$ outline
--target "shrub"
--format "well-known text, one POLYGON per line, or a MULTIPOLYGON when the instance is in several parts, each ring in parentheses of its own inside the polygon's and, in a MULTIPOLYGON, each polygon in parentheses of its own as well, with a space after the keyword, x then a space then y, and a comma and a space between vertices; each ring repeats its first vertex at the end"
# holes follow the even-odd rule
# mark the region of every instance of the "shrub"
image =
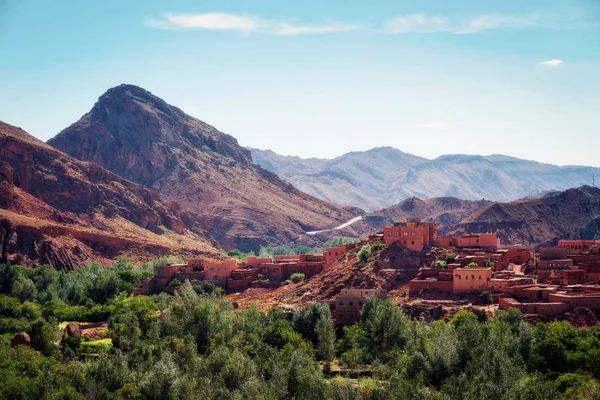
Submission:
POLYGON ((171 286, 175 287, 176 286, 180 286, 181 284, 181 282, 176 278, 174 278, 174 279, 170 281, 168 285, 171 286))
POLYGON ((371 254, 371 246, 367 244, 368 245, 364 245, 358 253, 357 256, 358 261, 363 263, 367 261, 371 254))
POLYGON ((489 260, 487 260, 485 265, 487 268, 491 268, 492 271, 495 271, 495 263, 493 261, 489 260))
POLYGON ((445 269, 447 264, 446 263, 446 262, 442 260, 438 260, 434 262, 433 267, 439 269, 445 269))
POLYGON ((465 268, 477 268, 479 267, 477 263, 473 262, 469 263, 466 267, 465 265, 465 268))
POLYGON ((491 302, 491 296, 489 291, 483 291, 480 296, 483 301, 487 304, 490 304, 491 302))
POLYGON ((445 259, 446 264, 454 263, 456 259, 456 254, 454 253, 447 253, 445 259))
POLYGON ((371 248, 370 254, 373 255, 384 248, 385 248, 385 243, 376 243, 378 244, 374 244, 371 248))
POLYGON ((301 273, 295 273, 290 276, 290 280, 294 283, 297 283, 304 280, 305 279, 305 275, 301 273))

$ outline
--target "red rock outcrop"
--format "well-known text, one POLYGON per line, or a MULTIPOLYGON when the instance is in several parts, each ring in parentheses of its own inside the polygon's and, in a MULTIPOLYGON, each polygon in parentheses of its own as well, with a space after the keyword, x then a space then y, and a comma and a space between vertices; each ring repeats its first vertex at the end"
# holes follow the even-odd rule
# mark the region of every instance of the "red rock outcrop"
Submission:
POLYGON ((252 163, 250 152, 238 144, 236 139, 188 115, 141 88, 131 85, 122 85, 111 89, 101 96, 90 112, 47 143, 78 159, 96 163, 128 180, 138 183, 158 193, 161 197, 175 202, 218 241, 224 248, 238 248, 244 250, 257 250, 260 245, 289 242, 307 231, 333 227, 351 218, 351 213, 342 207, 315 198, 299 191, 276 175, 252 163))
POLYGON ((217 253, 197 223, 171 204, 165 206, 157 194, 110 172, 95 164, 79 161, 34 138, 19 128, 0 122, 0 257, 0 262, 7 261, 28 265, 50 264, 60 269, 69 270, 83 266, 91 258, 105 259, 125 255, 136 257, 154 256, 178 252, 186 254, 217 253))

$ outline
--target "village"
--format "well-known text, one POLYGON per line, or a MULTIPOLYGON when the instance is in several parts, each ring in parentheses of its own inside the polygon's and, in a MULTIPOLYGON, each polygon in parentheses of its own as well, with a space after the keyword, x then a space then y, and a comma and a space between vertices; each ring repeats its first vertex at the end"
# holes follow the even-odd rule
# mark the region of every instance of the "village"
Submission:
MULTIPOLYGON (((557 247, 542 247, 537 250, 533 247, 509 244, 501 244, 495 233, 472 233, 454 237, 438 236, 438 225, 433 222, 425 222, 417 218, 411 218, 387 227, 370 238, 388 246, 395 244, 414 252, 423 252, 433 248, 443 248, 447 257, 421 267, 415 277, 408 282, 409 297, 425 299, 433 304, 455 299, 470 299, 505 310, 516 307, 522 313, 552 318, 578 307, 584 307, 594 311, 600 311, 600 240, 559 240, 557 247)), ((192 258, 181 264, 175 263, 154 267, 154 276, 146 279, 134 291, 134 295, 148 295, 162 292, 175 293, 183 282, 188 281, 192 284, 209 281, 231 293, 242 292, 250 288, 275 289, 290 283, 295 275, 307 280, 329 268, 350 250, 362 247, 367 241, 343 245, 327 249, 321 254, 277 255, 273 258, 247 257, 246 261, 240 262, 236 259, 220 260, 192 258)), ((364 301, 369 296, 387 298, 387 290, 380 288, 360 288, 349 287, 342 289, 329 303, 336 324, 345 325, 358 321, 364 301)))

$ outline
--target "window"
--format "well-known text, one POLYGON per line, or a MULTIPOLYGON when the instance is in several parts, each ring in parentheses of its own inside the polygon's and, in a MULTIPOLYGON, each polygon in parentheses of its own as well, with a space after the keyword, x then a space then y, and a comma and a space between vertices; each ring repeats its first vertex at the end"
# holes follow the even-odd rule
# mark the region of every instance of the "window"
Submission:
POLYGON ((390 231, 388 231, 388 236, 392 236, 392 232, 390 231))
POLYGON ((360 302, 358 303, 360 307, 361 306, 363 305, 363 302, 360 302))
POLYGON ((483 277, 479 276, 479 280, 483 279, 481 278, 483 277))
POLYGON ((349 302, 349 306, 353 306, 353 302, 351 302, 353 301, 349 302))
POLYGON ((407 241, 404 241, 404 244, 407 244, 407 241))
POLYGON ((403 236, 406 236, 404 237, 408 236, 408 232, 403 232, 403 236))
POLYGON ((395 236, 399 236, 399 232, 395 232, 395 236))
POLYGON ((339 302, 339 305, 342 306, 343 306, 343 302, 339 302))
POLYGON ((417 232, 413 231, 412 233, 411 231, 411 236, 414 237, 418 236, 417 235, 417 232))
POLYGON ((479 239, 476 239, 476 242, 479 243, 479 239))
POLYGON ((468 280, 468 276, 469 275, 465 276, 465 279, 468 280))
POLYGON ((410 243, 414 245, 416 243, 413 241, 410 243))

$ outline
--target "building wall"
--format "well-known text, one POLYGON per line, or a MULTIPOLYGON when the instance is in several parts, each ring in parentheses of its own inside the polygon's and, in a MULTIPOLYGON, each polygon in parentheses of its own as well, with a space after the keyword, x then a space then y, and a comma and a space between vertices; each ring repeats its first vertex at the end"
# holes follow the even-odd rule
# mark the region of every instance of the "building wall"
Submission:
POLYGON ((435 290, 446 293, 452 293, 453 289, 453 281, 431 280, 420 280, 414 279, 409 282, 409 293, 412 294, 419 292, 421 290, 435 290))
POLYGON ((560 302, 548 303, 540 302, 526 303, 522 303, 514 299, 501 297, 499 300, 499 307, 504 310, 508 310, 510 307, 519 309, 524 314, 536 314, 551 317, 561 314, 571 309, 571 308, 568 304, 560 302))
POLYGON ((270 258, 262 258, 254 256, 248 256, 246 262, 247 265, 253 267, 258 267, 266 263, 271 263, 274 261, 270 258))
POLYGON ((567 253, 566 248, 560 247, 545 247, 540 249, 539 258, 541 260, 546 260, 567 259, 567 253))
POLYGON ((550 301, 555 302, 562 302, 569 305, 569 307, 585 307, 593 309, 600 309, 600 292, 579 294, 571 293, 558 292, 550 295, 550 301))
POLYGON ((226 279, 230 277, 232 271, 238 268, 237 267, 236 260, 232 259, 226 261, 214 260, 205 260, 204 265, 204 279, 213 281, 221 286, 225 287, 226 283, 226 279))
POLYGON ((457 243, 456 247, 463 248, 461 247, 480 248, 495 248, 499 247, 499 241, 495 233, 478 233, 476 234, 471 234, 463 235, 457 238, 457 243))
POLYGON ((583 250, 581 251, 589 250, 591 247, 600 245, 600 240, 558 240, 558 247, 564 247, 569 248, 575 250, 583 250))
POLYGON ((298 255, 276 255, 275 258, 275 263, 285 262, 290 261, 298 261, 300 260, 300 256, 298 255))
POLYGON ((488 283, 492 276, 492 271, 488 268, 462 268, 453 270, 453 292, 479 291, 488 289, 488 283))
POLYGON ((537 265, 538 269, 544 270, 553 269, 573 269, 574 265, 572 259, 555 259, 551 260, 542 260, 538 261, 537 265))
POLYGON ((332 303, 333 312, 332 315, 337 324, 352 324, 359 321, 362 308, 366 297, 373 296, 381 298, 385 298, 387 295, 387 291, 380 289, 358 289, 353 288, 349 289, 342 289, 335 299, 332 303))
POLYGON ((327 248, 324 253, 326 265, 328 266, 332 264, 347 251, 354 248, 357 245, 353 244, 343 244, 337 247, 327 248))

